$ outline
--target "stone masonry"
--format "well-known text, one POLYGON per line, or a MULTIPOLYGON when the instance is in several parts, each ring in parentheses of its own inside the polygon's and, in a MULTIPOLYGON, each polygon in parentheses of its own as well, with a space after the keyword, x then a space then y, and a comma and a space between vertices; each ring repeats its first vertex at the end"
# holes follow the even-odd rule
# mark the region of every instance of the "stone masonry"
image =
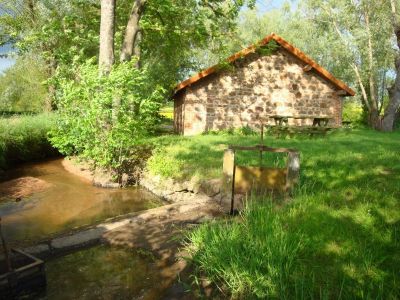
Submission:
MULTIPOLYGON (((269 56, 262 56, 256 53, 248 55, 234 62, 232 69, 221 70, 206 77, 178 92, 175 96, 174 118, 175 132, 186 135, 195 135, 206 131, 247 126, 257 128, 262 124, 273 124, 274 120, 268 117, 272 115, 295 116, 327 116, 332 118, 328 126, 341 127, 342 99, 338 92, 338 88, 313 70, 307 71, 305 63, 285 49, 280 48, 269 56)), ((298 125, 308 125, 312 124, 312 119, 291 119, 290 123, 298 125)))

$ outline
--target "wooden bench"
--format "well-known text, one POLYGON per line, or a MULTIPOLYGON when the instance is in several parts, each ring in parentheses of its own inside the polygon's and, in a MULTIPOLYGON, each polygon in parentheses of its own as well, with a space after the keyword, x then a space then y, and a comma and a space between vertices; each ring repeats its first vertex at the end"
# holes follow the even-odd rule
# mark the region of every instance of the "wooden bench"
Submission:
POLYGON ((331 119, 333 119, 333 118, 326 116, 307 115, 291 116, 276 115, 272 115, 268 117, 274 119, 275 123, 275 125, 281 126, 286 124, 286 126, 289 126, 289 119, 299 119, 303 120, 308 119, 312 119, 313 121, 312 126, 317 127, 315 126, 322 127, 326 127, 331 119))
POLYGON ((315 126, 266 126, 266 127, 271 134, 278 136, 287 135, 292 136, 298 134, 309 134, 311 137, 317 135, 325 135, 332 130, 336 128, 333 127, 315 126))
POLYGON ((342 121, 342 123, 343 127, 347 128, 351 128, 351 126, 352 122, 350 121, 342 121))

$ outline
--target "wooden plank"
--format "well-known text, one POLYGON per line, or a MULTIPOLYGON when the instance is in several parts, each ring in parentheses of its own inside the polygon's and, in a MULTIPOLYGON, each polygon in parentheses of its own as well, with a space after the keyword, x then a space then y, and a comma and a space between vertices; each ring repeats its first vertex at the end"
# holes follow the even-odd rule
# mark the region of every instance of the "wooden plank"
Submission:
POLYGON ((286 182, 287 172, 286 168, 261 167, 243 166, 236 166, 235 177, 235 191, 242 194, 247 193, 254 191, 257 192, 261 192, 269 190, 274 190, 284 192, 286 188, 286 182))

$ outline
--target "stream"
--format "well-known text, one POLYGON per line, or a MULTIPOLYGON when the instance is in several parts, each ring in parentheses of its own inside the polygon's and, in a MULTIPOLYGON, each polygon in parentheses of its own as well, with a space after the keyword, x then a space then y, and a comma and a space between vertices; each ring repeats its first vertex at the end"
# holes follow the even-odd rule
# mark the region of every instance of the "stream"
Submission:
MULTIPOLYGON (((0 214, 3 234, 11 245, 19 246, 32 243, 87 225, 98 223, 108 218, 156 207, 166 203, 141 187, 135 187, 120 189, 108 189, 95 187, 88 181, 65 170, 62 164, 62 159, 53 159, 40 162, 24 164, 6 173, 0 182, 0 214)), ((54 257, 46 262, 47 288, 23 299, 59 300, 70 299, 161 299, 176 273, 170 272, 152 254, 142 250, 98 245, 93 247, 73 252, 61 257, 54 257)))
POLYGON ((35 299, 46 300, 93 300, 133 299, 152 300, 162 298, 168 285, 169 276, 162 273, 156 261, 151 255, 139 254, 132 250, 123 248, 111 247, 104 245, 100 245, 89 249, 82 250, 48 262, 46 263, 47 285, 47 289, 35 299))
POLYGON ((97 223, 111 217, 144 210, 162 205, 164 203, 157 197, 140 187, 133 187, 121 189, 106 189, 93 186, 89 181, 67 172, 61 164, 62 159, 54 159, 40 162, 24 164, 6 173, 6 178, 0 184, 0 216, 2 220, 2 226, 5 237, 11 244, 35 241, 78 227, 97 223))

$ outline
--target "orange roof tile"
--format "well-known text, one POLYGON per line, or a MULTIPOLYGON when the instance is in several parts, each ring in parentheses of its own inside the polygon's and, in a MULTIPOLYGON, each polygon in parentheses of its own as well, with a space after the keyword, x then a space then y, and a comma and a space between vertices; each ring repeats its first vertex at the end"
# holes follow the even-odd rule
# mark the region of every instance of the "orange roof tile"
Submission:
MULTIPOLYGON (((236 53, 228 58, 227 61, 231 63, 256 51, 257 48, 266 44, 273 40, 281 46, 313 69, 322 77, 329 81, 335 86, 339 89, 346 92, 345 96, 354 96, 355 92, 343 82, 335 77, 328 71, 313 60, 300 50, 289 43, 277 34, 273 33, 266 37, 258 43, 250 46, 236 53)), ((217 64, 203 71, 178 84, 175 89, 175 93, 193 84, 203 78, 214 73, 219 69, 217 64)))

